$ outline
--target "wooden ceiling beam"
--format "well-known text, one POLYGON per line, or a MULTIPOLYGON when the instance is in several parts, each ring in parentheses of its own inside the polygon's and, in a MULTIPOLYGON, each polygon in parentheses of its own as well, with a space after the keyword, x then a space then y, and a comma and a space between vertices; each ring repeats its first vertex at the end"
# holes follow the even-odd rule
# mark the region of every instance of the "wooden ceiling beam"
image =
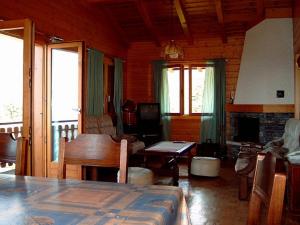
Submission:
POLYGON ((144 3, 143 0, 137 0, 136 3, 138 10, 147 28, 150 32, 154 40, 154 41, 158 47, 161 47, 161 44, 159 36, 154 26, 153 25, 148 12, 144 3))
POLYGON ((217 14, 218 22, 221 26, 221 36, 223 43, 227 43, 227 37, 224 25, 224 17, 223 13, 222 0, 215 0, 216 14, 217 14))
POLYGON ((187 38, 189 43, 192 44, 193 44, 193 38, 189 25, 186 14, 185 9, 184 11, 182 0, 175 0, 174 2, 176 11, 181 24, 181 26, 185 35, 187 38))

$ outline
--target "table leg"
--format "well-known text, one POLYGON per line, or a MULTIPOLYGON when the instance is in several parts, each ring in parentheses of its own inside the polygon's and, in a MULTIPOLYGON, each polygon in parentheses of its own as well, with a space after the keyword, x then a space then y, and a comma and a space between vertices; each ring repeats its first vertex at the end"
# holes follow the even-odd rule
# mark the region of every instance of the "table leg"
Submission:
POLYGON ((179 176, 179 168, 176 160, 175 158, 175 162, 172 169, 173 171, 173 184, 174 186, 178 186, 179 176))
POLYGON ((196 152, 196 146, 194 147, 189 151, 188 152, 188 176, 190 176, 191 172, 190 174, 191 168, 191 163, 193 156, 193 152, 196 152))

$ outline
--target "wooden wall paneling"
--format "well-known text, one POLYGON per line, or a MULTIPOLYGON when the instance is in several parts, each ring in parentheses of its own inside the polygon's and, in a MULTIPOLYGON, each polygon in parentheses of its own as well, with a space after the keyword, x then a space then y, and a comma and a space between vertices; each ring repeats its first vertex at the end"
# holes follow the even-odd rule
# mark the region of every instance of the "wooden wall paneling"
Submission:
POLYGON ((295 118, 300 119, 300 65, 298 65, 297 61, 300 56, 300 2, 298 1, 294 1, 293 14, 293 30, 294 38, 293 36, 294 44, 295 62, 294 66, 295 70, 295 118))
MULTIPOLYGON (((244 36, 238 36, 234 37, 228 37, 228 42, 223 44, 221 38, 215 39, 208 39, 204 41, 195 40, 193 45, 189 45, 184 42, 180 43, 184 49, 184 61, 197 63, 216 58, 227 58, 226 71, 226 102, 229 102, 231 92, 235 92, 238 76, 244 41, 244 36)), ((152 85, 151 62, 154 60, 160 59, 161 48, 156 47, 153 43, 147 42, 142 43, 135 43, 130 46, 128 53, 127 62, 126 81, 125 95, 136 102, 149 102, 153 101, 152 85)), ((172 133, 176 129, 172 129, 171 136, 172 138, 181 139, 187 138, 188 135, 172 133)), ((227 128, 230 125, 229 116, 227 116, 227 128)), ((172 121, 174 127, 179 121, 172 121)), ((199 140, 199 137, 194 137, 192 134, 192 138, 199 140)))
POLYGON ((176 116, 171 118, 171 135, 170 139, 172 140, 183 141, 181 140, 188 141, 199 142, 200 138, 200 116, 188 116, 180 117, 176 116))
POLYGON ((59 3, 52 1, 43 0, 37 1, 24 1, 13 0, 9 1, 0 1, 0 12, 1 18, 5 20, 23 18, 31 18, 31 20, 35 22, 36 28, 40 34, 44 34, 46 36, 56 35, 62 37, 66 41, 82 40, 86 42, 87 45, 98 49, 103 52, 121 57, 126 56, 126 47, 124 47, 121 39, 111 27, 110 23, 100 9, 91 6, 89 7, 79 1, 65 0, 59 3))
POLYGON ((293 19, 294 43, 294 50, 295 54, 300 54, 300 1, 294 1, 293 14, 293 19))

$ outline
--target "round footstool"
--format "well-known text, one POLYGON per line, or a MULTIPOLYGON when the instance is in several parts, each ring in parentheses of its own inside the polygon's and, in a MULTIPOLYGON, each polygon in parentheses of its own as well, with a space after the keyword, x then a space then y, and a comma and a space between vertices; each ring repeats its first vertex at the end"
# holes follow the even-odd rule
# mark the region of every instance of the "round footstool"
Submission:
POLYGON ((191 167, 191 174, 201 176, 214 177, 219 176, 220 166, 220 159, 211 157, 202 157, 196 156, 192 158, 191 167))
MULTIPOLYGON (((128 170, 127 183, 131 184, 146 185, 152 185, 154 182, 154 176, 152 171, 146 168, 138 167, 128 167, 128 170)), ((119 171, 118 173, 118 182, 119 180, 119 171)))

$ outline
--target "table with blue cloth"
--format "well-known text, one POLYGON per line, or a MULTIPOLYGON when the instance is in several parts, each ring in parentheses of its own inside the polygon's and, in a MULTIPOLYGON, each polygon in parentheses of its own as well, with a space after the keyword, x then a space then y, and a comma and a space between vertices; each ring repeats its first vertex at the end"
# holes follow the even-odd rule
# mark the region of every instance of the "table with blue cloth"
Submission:
POLYGON ((0 174, 0 224, 60 224, 64 225, 75 224, 123 224, 155 225, 166 224, 190 224, 189 216, 187 210, 185 199, 181 188, 170 186, 140 186, 136 185, 76 180, 60 180, 47 178, 27 177, 3 174, 0 174))

